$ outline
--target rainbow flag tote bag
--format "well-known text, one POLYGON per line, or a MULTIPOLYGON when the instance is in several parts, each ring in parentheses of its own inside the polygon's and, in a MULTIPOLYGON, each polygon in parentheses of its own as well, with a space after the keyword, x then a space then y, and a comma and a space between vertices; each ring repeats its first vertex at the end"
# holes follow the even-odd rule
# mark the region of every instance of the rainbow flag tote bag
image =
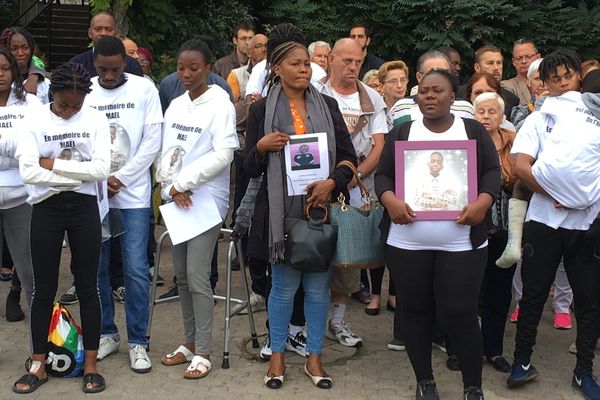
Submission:
POLYGON ((48 338, 48 352, 46 360, 46 370, 50 375, 58 377, 74 377, 79 376, 83 373, 84 357, 84 350, 81 329, 74 320, 68 310, 61 304, 55 303, 53 309, 48 338))

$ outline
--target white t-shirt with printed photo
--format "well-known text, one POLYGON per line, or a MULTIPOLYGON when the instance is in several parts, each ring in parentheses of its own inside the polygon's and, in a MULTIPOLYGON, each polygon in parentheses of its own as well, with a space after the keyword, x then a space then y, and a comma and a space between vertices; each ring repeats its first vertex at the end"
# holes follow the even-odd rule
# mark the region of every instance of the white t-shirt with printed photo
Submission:
POLYGON ((334 97, 338 103, 338 107, 343 117, 346 124, 347 129, 351 135, 354 133, 354 129, 358 122, 359 118, 362 113, 360 103, 359 95, 358 91, 355 92, 349 95, 344 95, 339 93, 332 89, 333 98, 334 97))
POLYGON ((554 127, 544 144, 544 150, 540 152, 532 168, 532 175, 551 197, 567 208, 576 209, 585 209, 600 201, 600 119, 595 118, 583 101, 581 93, 571 91, 561 96, 548 98, 541 107, 540 112, 550 116, 554 121, 554 127))
MULTIPOLYGON (((529 204, 526 216, 526 221, 535 221, 546 225, 555 229, 562 228, 574 230, 587 230, 597 215, 600 210, 600 202, 586 209, 581 210, 571 209, 556 209, 554 199, 534 192, 529 204)), ((553 128, 556 122, 548 115, 536 111, 529 115, 525 120, 521 128, 517 134, 511 150, 511 155, 515 155, 519 153, 528 155, 537 160, 539 154, 543 152, 546 144, 552 134, 553 128)), ((577 181, 571 181, 568 185, 578 185, 577 181)))
MULTIPOLYGON (((192 102, 187 92, 173 100, 166 111, 163 138, 163 148, 157 177, 165 189, 178 180, 182 182, 198 181, 197 176, 214 155, 214 150, 223 150, 228 149, 232 152, 240 147, 236 130, 236 117, 234 107, 225 91, 216 85, 210 85, 208 90, 192 102)), ((229 165, 204 181, 198 182, 196 187, 205 186, 214 199, 222 218, 226 216, 229 204, 230 170, 229 165)))
MULTIPOLYGON (((374 143, 373 134, 388 134, 388 129, 386 119, 386 112, 385 105, 380 95, 371 88, 359 82, 366 91, 375 110, 373 113, 365 114, 361 108, 359 91, 349 95, 342 95, 329 86, 331 93, 338 103, 338 107, 343 117, 350 135, 359 162, 366 158, 372 150, 374 143), (367 119, 367 123, 361 128, 360 132, 355 132, 355 128, 362 115, 367 119)), ((363 177, 363 182, 370 193, 374 196, 374 174, 370 174, 369 176, 363 177)), ((322 84, 318 87, 324 87, 322 84)))
POLYGON ((102 160, 103 165, 108 165, 110 148, 108 122, 102 113, 84 105, 80 111, 69 119, 63 119, 52 112, 49 105, 42 108, 42 112, 34 116, 28 116, 28 128, 22 133, 17 147, 16 156, 20 161, 21 174, 30 177, 40 184, 25 184, 29 194, 28 203, 35 204, 62 191, 72 191, 93 196, 97 195, 97 181, 106 179, 105 170, 99 166, 87 162, 97 159, 102 160), (39 158, 49 158, 54 159, 54 167, 52 171, 44 169, 39 166, 39 158))
POLYGON ((111 208, 125 209, 130 208, 149 208, 151 187, 149 170, 160 148, 161 135, 162 113, 158 93, 154 85, 147 79, 126 73, 127 82, 115 89, 106 89, 100 86, 97 77, 92 78, 92 92, 86 96, 85 105, 91 106, 104 113, 109 120, 111 137, 111 174, 122 182, 123 186, 117 194, 109 200, 111 208), (149 125, 154 125, 152 129, 148 129, 149 125))

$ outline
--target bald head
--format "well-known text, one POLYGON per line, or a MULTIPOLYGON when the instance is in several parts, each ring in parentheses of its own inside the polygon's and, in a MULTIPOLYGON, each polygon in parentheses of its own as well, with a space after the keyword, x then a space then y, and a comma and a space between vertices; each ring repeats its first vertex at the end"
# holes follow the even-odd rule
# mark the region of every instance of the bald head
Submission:
POLYGON ((360 46, 354 39, 346 38, 342 38, 335 42, 331 52, 333 54, 337 53, 339 54, 358 49, 361 53, 362 51, 360 46))
POLYGON ((342 38, 335 43, 328 58, 331 75, 331 83, 334 89, 342 94, 351 94, 358 90, 358 74, 363 61, 363 52, 361 47, 355 40, 348 38, 342 38))
POLYGON ((132 40, 126 37, 125 36, 122 40, 124 46, 126 51, 126 54, 131 57, 137 59, 139 58, 138 51, 138 47, 136 43, 132 40))
POLYGON ((250 41, 248 47, 248 54, 253 66, 266 58, 266 45, 269 38, 263 34, 256 34, 250 41))
POLYGON ((262 34, 259 33, 259 34, 254 35, 252 39, 250 41, 250 45, 253 46, 257 44, 258 43, 267 43, 265 42, 269 39, 268 38, 266 35, 262 34))

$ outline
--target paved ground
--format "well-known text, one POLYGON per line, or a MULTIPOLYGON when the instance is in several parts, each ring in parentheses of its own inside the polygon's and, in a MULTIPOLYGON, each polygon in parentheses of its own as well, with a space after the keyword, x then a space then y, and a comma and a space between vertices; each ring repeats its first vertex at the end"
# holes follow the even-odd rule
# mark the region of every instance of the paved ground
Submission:
MULTIPOLYGON (((247 316, 237 316, 232 319, 231 352, 231 369, 221 369, 223 345, 223 303, 219 302, 215 309, 214 349, 212 354, 213 370, 205 379, 197 381, 183 380, 182 375, 186 365, 167 367, 160 365, 160 356, 175 349, 181 343, 182 335, 179 302, 157 305, 153 325, 150 354, 155 368, 149 374, 137 375, 130 370, 126 346, 122 345, 121 351, 99 363, 100 371, 106 378, 108 387, 104 393, 92 396, 96 399, 163 399, 199 398, 252 400, 259 399, 372 399, 414 399, 415 386, 414 377, 406 353, 389 351, 386 347, 392 328, 392 313, 385 311, 374 317, 365 315, 362 305, 353 300, 350 304, 347 317, 353 330, 364 337, 364 346, 357 351, 338 345, 327 339, 323 355, 326 371, 334 378, 334 388, 328 392, 314 388, 302 370, 303 360, 297 355, 288 355, 285 385, 280 391, 273 391, 264 387, 261 380, 268 366, 255 358, 258 350, 251 347, 247 316)), ((566 351, 574 339, 575 331, 558 331, 552 328, 552 312, 548 305, 540 326, 539 345, 532 361, 541 373, 537 381, 520 390, 508 390, 505 383, 506 376, 484 365, 484 388, 486 399, 561 400, 583 398, 569 386, 575 358, 566 351)), ((28 355, 28 322, 5 323, 4 304, 9 285, 1 282, 0 291, 0 376, 0 399, 26 398, 37 399, 83 398, 80 379, 52 379, 29 397, 14 395, 10 389, 12 384, 24 371, 23 362, 28 355)), ((462 385, 459 373, 449 371, 445 365, 446 355, 434 349, 433 356, 435 374, 441 399, 460 399, 462 394, 462 385)), ((59 294, 68 288, 71 281, 68 270, 68 248, 63 255, 59 294)), ((220 270, 222 278, 216 292, 224 292, 225 250, 228 242, 221 242, 220 247, 220 270)), ((510 323, 507 329, 505 355, 512 355, 515 327, 510 323)), ((166 278, 172 275, 170 255, 167 250, 161 262, 161 275, 166 278)), ((259 336, 265 333, 265 312, 255 315, 259 336)), ((117 305, 118 327, 125 333, 123 305, 117 305)), ((234 272, 234 294, 241 294, 240 274, 234 272)), ((78 306, 69 306, 76 318, 80 320, 78 306)), ((158 292, 166 291, 167 285, 158 292)))

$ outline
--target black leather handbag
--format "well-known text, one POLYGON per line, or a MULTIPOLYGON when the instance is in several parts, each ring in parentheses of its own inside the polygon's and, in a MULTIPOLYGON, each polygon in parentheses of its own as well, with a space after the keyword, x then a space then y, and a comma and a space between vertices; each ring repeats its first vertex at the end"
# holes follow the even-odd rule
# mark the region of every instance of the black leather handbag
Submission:
POLYGON ((335 252, 337 239, 337 231, 336 227, 326 223, 328 214, 327 209, 323 207, 324 214, 321 219, 311 216, 311 210, 308 206, 306 210, 307 219, 293 218, 286 218, 284 221, 285 239, 285 265, 302 272, 326 272, 329 268, 335 252))

